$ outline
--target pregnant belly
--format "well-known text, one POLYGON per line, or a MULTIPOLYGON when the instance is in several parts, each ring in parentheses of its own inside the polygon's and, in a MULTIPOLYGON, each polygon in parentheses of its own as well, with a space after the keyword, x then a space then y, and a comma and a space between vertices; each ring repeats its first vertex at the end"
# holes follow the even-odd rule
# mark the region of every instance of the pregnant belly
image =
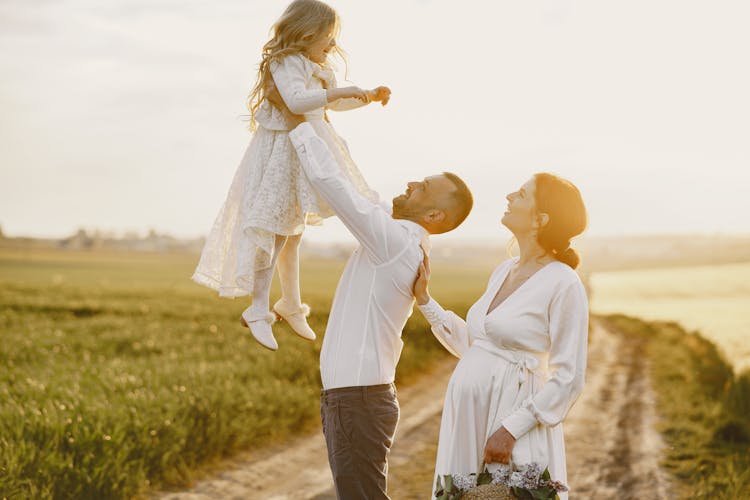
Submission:
POLYGON ((449 383, 449 392, 457 396, 460 395, 461 399, 470 398, 489 399, 498 388, 502 387, 509 364, 507 361, 480 348, 472 346, 465 353, 455 368, 449 383))

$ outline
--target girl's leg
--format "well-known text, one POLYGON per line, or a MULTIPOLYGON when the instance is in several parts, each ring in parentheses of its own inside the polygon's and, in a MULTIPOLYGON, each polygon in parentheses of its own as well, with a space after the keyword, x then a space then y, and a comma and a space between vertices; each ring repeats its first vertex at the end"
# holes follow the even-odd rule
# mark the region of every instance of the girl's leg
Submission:
POLYGON ((253 314, 265 315, 270 309, 270 290, 274 272, 279 258, 286 241, 286 236, 280 235, 275 235, 274 248, 274 252, 271 258, 271 262, 268 268, 256 271, 254 278, 252 304, 250 308, 253 314))
POLYGON ((274 243, 274 250, 269 267, 256 271, 254 276, 252 304, 242 314, 243 321, 249 328, 256 340, 264 346, 272 350, 276 350, 278 346, 272 332, 271 327, 273 316, 270 312, 270 289, 277 260, 286 240, 284 235, 276 235, 274 243))
POLYGON ((299 248, 301 241, 301 234, 287 237, 286 242, 279 254, 278 267, 282 294, 281 301, 287 309, 300 308, 302 304, 300 294, 299 271, 299 248))
POLYGON ((299 248, 302 234, 298 235, 288 236, 285 244, 279 255, 278 267, 282 293, 282 297, 274 306, 274 311, 285 320, 298 335, 308 340, 313 340, 317 337, 307 323, 306 318, 310 311, 308 306, 302 303, 300 295, 299 264, 299 248))

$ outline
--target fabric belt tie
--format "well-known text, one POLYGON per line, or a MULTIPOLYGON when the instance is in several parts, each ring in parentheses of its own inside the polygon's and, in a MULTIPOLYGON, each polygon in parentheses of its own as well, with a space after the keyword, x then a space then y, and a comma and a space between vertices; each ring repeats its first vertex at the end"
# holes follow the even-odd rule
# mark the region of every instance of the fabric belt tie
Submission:
POLYGON ((529 383, 539 368, 540 364, 539 359, 532 354, 500 348, 487 339, 478 339, 472 344, 505 360, 511 364, 518 380, 519 388, 529 383))

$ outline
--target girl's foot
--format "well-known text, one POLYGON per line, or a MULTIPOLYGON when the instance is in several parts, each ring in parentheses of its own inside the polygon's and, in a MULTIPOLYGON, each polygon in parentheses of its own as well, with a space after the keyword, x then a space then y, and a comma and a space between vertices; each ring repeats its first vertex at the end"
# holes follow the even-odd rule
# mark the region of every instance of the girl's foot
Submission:
POLYGON ((274 351, 278 350, 278 345, 273 335, 271 325, 275 320, 275 316, 269 312, 259 317, 251 311, 251 307, 249 307, 242 313, 241 322, 244 326, 249 328, 250 332, 257 342, 268 349, 274 351))
POLYGON ((315 340, 316 336, 314 332, 307 323, 306 318, 310 313, 310 308, 306 303, 296 307, 290 307, 280 301, 274 304, 273 309, 279 319, 285 320, 297 335, 307 340, 315 340))

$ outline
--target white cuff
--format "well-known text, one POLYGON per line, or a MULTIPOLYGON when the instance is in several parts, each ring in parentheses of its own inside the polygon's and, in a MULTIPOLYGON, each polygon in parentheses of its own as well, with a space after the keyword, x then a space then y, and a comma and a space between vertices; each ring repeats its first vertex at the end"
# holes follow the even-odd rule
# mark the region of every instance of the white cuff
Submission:
POLYGON ((502 426, 517 440, 528 432, 539 423, 538 422, 532 413, 524 405, 517 410, 502 421, 502 426))
POLYGON ((289 136, 292 143, 296 148, 302 144, 303 144, 305 140, 315 137, 317 137, 317 135, 311 124, 307 122, 303 122, 295 128, 289 132, 289 136))
POLYGON ((427 304, 421 305, 417 304, 418 308, 430 324, 431 325, 435 325, 443 323, 443 315, 444 311, 440 305, 431 297, 427 304))

